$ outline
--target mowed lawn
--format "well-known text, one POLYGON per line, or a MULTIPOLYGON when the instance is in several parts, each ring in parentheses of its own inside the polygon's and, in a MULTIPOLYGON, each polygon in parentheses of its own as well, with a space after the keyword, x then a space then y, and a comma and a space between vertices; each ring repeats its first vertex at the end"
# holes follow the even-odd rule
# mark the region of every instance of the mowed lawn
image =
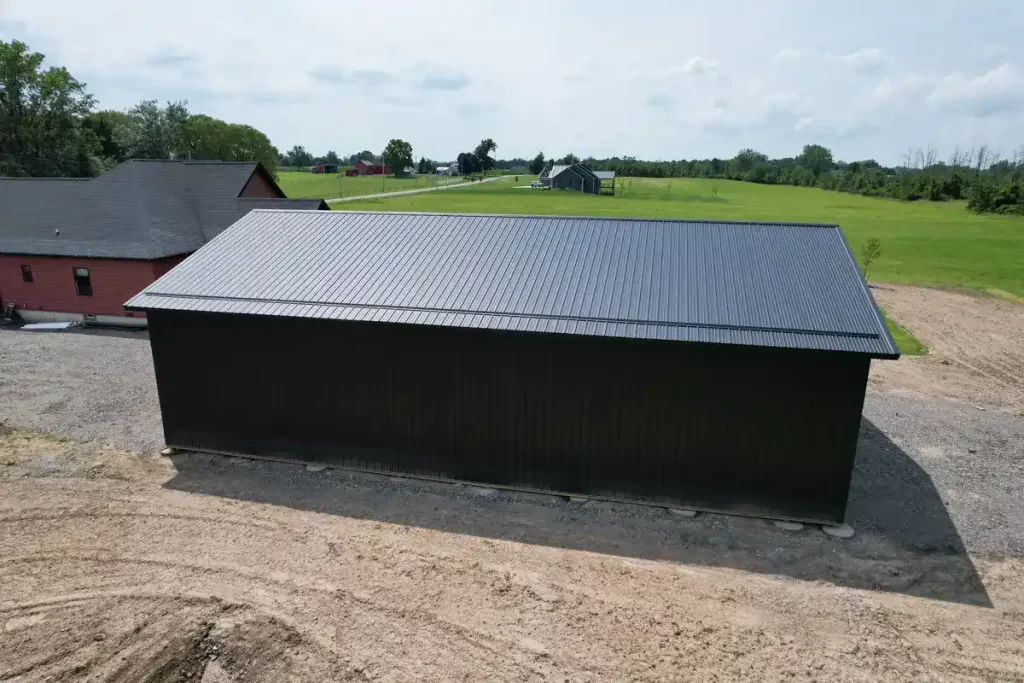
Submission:
POLYGON ((469 185, 435 193, 358 201, 336 205, 337 210, 362 210, 607 216, 838 223, 856 253, 871 237, 881 240, 883 254, 867 273, 870 280, 974 289, 998 296, 1024 297, 1024 218, 970 214, 961 202, 900 202, 809 188, 761 185, 724 180, 619 178, 617 196, 593 196, 573 192, 523 189, 534 177, 520 175, 518 184, 512 178, 483 185, 469 185))
POLYGON ((281 171, 277 176, 278 183, 287 196, 293 198, 318 198, 329 199, 431 187, 437 182, 443 184, 450 181, 461 182, 459 178, 442 178, 437 180, 432 176, 420 176, 409 178, 402 178, 374 176, 359 176, 347 177, 342 174, 314 174, 309 172, 281 171))

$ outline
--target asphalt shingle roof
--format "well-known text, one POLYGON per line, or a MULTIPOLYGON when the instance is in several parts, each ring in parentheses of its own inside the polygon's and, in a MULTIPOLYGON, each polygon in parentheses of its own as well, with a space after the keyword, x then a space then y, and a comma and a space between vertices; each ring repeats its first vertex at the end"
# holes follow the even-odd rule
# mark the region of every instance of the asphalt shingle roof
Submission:
POLYGON ((241 199, 237 197, 259 165, 255 162, 139 161, 134 159, 94 179, 36 179, 0 178, 0 253, 32 254, 62 256, 153 259, 193 252, 256 207, 317 209, 323 201, 315 199, 241 199))
POLYGON ((253 211, 125 305, 134 310, 163 309, 366 321, 842 351, 896 358, 898 351, 838 226, 542 216, 460 215, 362 212, 253 211))

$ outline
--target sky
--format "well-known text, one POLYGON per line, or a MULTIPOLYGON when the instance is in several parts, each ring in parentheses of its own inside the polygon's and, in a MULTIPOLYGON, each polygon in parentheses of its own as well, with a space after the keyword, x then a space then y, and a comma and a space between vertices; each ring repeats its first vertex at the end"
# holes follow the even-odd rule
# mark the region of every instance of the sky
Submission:
POLYGON ((108 0, 0 0, 0 40, 19 39, 87 84, 101 108, 124 109, 144 99, 187 100, 191 111, 260 128, 282 150, 301 144, 314 154, 380 151, 394 136, 411 142, 415 155, 449 161, 487 136, 497 141, 500 158, 550 156, 633 156, 645 159, 728 158, 747 146, 774 157, 797 155, 804 144, 826 144, 838 159, 899 163, 909 147, 933 146, 946 159, 954 148, 987 144, 1007 157, 1024 143, 1024 2, 941 0, 840 3, 815 1, 554 0, 546 3, 499 0, 278 1, 177 0, 173 3, 108 0))

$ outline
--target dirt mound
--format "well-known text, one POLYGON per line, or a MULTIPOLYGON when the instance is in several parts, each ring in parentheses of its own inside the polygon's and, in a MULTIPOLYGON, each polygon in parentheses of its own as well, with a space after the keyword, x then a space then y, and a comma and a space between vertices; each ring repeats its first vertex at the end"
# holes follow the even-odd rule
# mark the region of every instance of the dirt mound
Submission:
POLYGON ((268 683, 284 681, 348 681, 358 673, 332 660, 332 654, 304 641, 297 631, 276 619, 247 608, 212 599, 120 594, 57 598, 0 611, 0 621, 4 621, 4 647, 0 653, 0 680, 45 681, 95 680, 110 683, 175 683, 183 680, 198 683, 268 683), (307 663, 315 661, 315 672, 307 663))

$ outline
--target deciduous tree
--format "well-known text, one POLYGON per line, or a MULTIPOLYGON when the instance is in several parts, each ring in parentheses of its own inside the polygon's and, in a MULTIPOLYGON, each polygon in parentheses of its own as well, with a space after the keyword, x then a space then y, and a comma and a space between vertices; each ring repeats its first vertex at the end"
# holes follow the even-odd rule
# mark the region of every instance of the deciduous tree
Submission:
POLYGON ((85 84, 77 80, 64 67, 43 68, 44 54, 30 52, 26 44, 16 40, 9 43, 0 41, 0 173, 7 175, 36 176, 87 176, 99 172, 100 141, 97 135, 81 124, 92 108, 95 99, 85 90, 85 84))
POLYGON ((833 157, 831 150, 821 145, 812 144, 810 145, 805 145, 802 152, 797 158, 797 163, 804 168, 808 170, 816 177, 828 171, 832 170, 834 164, 833 157))
POLYGON ((119 129, 119 143, 128 158, 155 159, 170 159, 181 148, 185 124, 189 117, 186 101, 170 102, 163 108, 158 105, 156 100, 145 100, 128 110, 128 123, 119 129))
POLYGON ((405 169, 413 165, 413 149, 409 142, 396 138, 389 141, 383 153, 384 164, 390 168, 392 172, 399 175, 403 174, 405 169))
POLYGON ((539 175, 545 167, 546 163, 545 157, 543 152, 539 152, 529 164, 529 170, 532 175, 539 175))
POLYGON ((494 167, 495 160, 489 155, 499 147, 492 139, 488 138, 482 140, 477 146, 474 151, 474 155, 478 158, 481 170, 486 174, 487 171, 494 167))

